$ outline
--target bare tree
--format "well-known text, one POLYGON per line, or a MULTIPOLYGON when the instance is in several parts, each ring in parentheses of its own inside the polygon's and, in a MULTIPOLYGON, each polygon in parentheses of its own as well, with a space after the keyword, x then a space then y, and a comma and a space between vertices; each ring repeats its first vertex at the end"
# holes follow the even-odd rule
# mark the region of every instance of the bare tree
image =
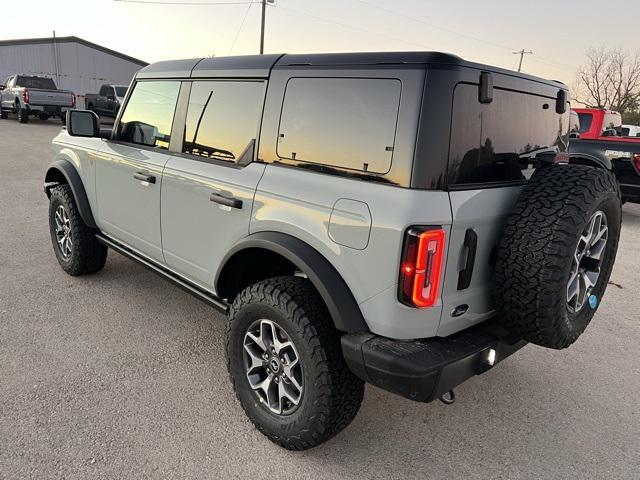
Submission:
POLYGON ((636 110, 640 103, 640 50, 632 56, 620 49, 614 49, 598 48, 587 51, 587 64, 579 68, 577 80, 577 89, 575 97, 578 102, 593 108, 606 108, 618 111, 623 114, 628 111, 636 110))

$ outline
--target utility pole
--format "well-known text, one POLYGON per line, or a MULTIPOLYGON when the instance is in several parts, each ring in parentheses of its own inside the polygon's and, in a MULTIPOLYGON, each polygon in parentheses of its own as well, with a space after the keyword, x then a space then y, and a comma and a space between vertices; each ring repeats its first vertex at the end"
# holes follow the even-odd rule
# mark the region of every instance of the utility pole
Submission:
POLYGON ((513 54, 520 55, 520 59, 518 68, 518 72, 521 72, 523 60, 525 54, 533 54, 533 52, 529 50, 530 51, 526 51, 523 49, 520 51, 516 52, 512 52, 513 54))
POLYGON ((265 26, 265 22, 266 8, 267 0, 262 0, 261 2, 262 4, 261 9, 262 7, 261 20, 261 27, 260 48, 260 55, 264 55, 264 48, 265 26))

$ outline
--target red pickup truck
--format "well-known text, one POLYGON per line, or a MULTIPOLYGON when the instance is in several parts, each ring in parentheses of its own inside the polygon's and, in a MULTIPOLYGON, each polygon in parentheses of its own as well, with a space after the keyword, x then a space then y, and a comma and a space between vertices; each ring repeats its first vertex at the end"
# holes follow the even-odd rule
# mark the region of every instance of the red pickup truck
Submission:
POLYGON ((624 203, 626 201, 640 203, 640 137, 622 137, 622 119, 620 114, 614 111, 601 109, 581 109, 577 108, 572 110, 572 131, 569 146, 570 161, 576 163, 593 163, 598 164, 614 172, 620 185, 624 203))

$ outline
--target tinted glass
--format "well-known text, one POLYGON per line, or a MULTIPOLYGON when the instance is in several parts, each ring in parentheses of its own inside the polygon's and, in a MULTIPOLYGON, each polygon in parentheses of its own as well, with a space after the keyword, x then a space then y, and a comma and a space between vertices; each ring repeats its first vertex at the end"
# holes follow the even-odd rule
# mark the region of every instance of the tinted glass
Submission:
POLYGON ((535 155, 559 149, 565 150, 568 139, 570 111, 560 116, 555 111, 555 99, 551 99, 527 94, 495 89, 493 102, 489 104, 481 104, 478 100, 478 85, 459 84, 456 88, 454 100, 449 166, 449 184, 481 184, 499 182, 518 182, 527 180, 534 173, 536 162, 535 155))
POLYGON ((580 133, 583 133, 588 132, 591 128, 592 123, 593 119, 593 115, 591 114, 583 113, 579 113, 580 129, 580 133))
POLYGON ((621 130, 622 136, 628 137, 630 133, 630 128, 622 127, 621 130))
POLYGON ((22 76, 18 76, 15 86, 24 87, 38 89, 44 89, 55 90, 56 86, 54 82, 51 78, 35 77, 22 76))
POLYGON ((100 88, 99 95, 102 96, 106 96, 107 94, 108 88, 107 86, 103 86, 100 88))
POLYGON ((314 78, 296 78, 289 81, 286 89, 279 132, 278 155, 283 158, 376 173, 387 173, 391 166, 401 90, 401 81, 394 79, 314 78))
POLYGON ((221 160, 235 161, 239 159, 256 136, 263 102, 264 86, 262 82, 203 81, 193 83, 187 112, 185 138, 182 151, 189 154, 221 160))
POLYGON ((124 86, 116 86, 115 89, 117 98, 118 97, 125 97, 128 89, 128 87, 124 86))
POLYGON ((168 148, 176 103, 180 87, 180 81, 144 81, 136 84, 133 92, 127 103, 118 128, 118 138, 123 141, 136 144, 164 149, 168 148))

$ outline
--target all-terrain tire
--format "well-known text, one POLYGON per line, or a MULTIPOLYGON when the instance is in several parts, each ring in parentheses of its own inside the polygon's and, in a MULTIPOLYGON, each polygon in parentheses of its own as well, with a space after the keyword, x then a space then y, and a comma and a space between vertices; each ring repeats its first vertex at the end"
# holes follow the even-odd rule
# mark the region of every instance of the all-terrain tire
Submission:
POLYGON ((23 108, 17 103, 16 104, 16 111, 19 123, 25 124, 28 123, 29 117, 29 113, 27 109, 23 108))
POLYGON ((233 388, 245 412, 257 429, 278 445, 291 450, 302 450, 311 448, 329 439, 348 426, 357 414, 364 395, 364 383, 349 370, 343 359, 339 334, 322 299, 307 279, 295 277, 278 277, 255 283, 238 294, 231 306, 227 330, 227 365, 233 388), (272 413, 250 387, 244 362, 244 337, 250 326, 260 319, 274 320, 288 335, 299 353, 303 382, 303 390, 298 408, 288 415, 272 413))
POLYGON ((521 194, 507 222, 499 247, 496 266, 496 305, 499 320, 511 332, 532 343, 554 349, 566 348, 576 341, 589 324, 607 287, 617 250, 621 224, 621 207, 619 186, 613 174, 603 169, 580 165, 553 165, 538 170, 521 194), (608 235, 598 268, 599 274, 586 303, 578 310, 569 303, 569 282, 578 261, 574 262, 581 237, 591 220, 601 213, 605 215, 608 235))
POLYGON ((95 231, 85 224, 80 215, 70 186, 65 184, 54 187, 51 191, 49 210, 49 228, 54 251, 57 259, 64 271, 73 276, 77 276, 89 274, 99 271, 104 267, 107 256, 107 247, 98 241, 95 236, 95 231), (56 230, 56 213, 61 205, 68 216, 70 233, 72 241, 69 254, 65 255, 58 241, 56 230))

